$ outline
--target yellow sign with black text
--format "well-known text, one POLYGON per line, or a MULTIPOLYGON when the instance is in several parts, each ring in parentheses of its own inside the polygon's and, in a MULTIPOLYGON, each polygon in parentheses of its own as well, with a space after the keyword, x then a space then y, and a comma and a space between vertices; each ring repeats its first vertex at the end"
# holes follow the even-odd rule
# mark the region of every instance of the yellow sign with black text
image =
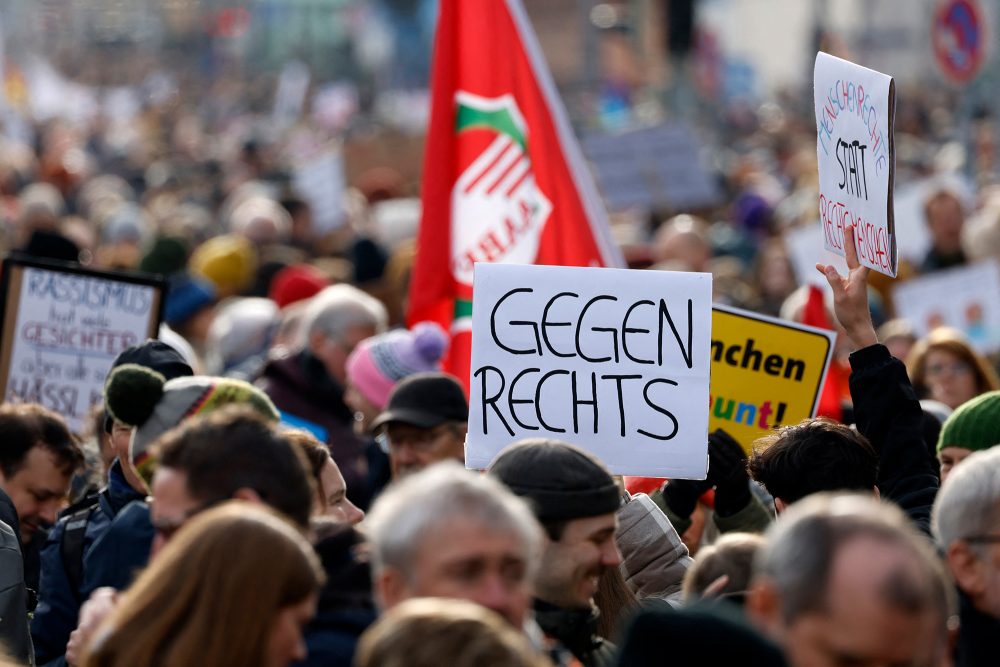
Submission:
POLYGON ((779 427, 795 423, 814 415, 833 349, 835 332, 776 319, 747 311, 714 304, 712 322, 710 402, 709 429, 722 428, 737 440, 748 452, 754 440, 779 427))

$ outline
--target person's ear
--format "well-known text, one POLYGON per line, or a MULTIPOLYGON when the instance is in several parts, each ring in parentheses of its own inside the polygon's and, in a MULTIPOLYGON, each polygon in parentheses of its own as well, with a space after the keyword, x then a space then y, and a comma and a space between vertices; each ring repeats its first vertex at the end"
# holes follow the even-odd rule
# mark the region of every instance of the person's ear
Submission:
POLYGON ((244 501, 249 503, 263 505, 264 502, 258 492, 248 487, 243 487, 238 489, 233 493, 232 498, 238 500, 244 501))
POLYGON ((320 351, 327 339, 327 338, 320 330, 315 330, 308 335, 307 340, 309 350, 315 354, 320 351))
POLYGON ((787 509, 788 505, 786 502, 779 498, 774 498, 774 503, 776 514, 780 515, 782 513, 787 509))
POLYGON ((376 576, 374 584, 374 592, 377 604, 380 610, 387 610, 392 608, 407 599, 413 597, 406 579, 401 572, 391 567, 386 567, 376 576))
POLYGON ((873 488, 873 493, 876 500, 880 500, 881 496, 879 488, 875 485, 873 488))
POLYGON ((987 586, 987 579, 984 564, 964 540, 956 540, 948 546, 946 554, 947 564, 958 587, 968 595, 974 599, 985 593, 987 586))
POLYGON ((774 636, 780 631, 781 623, 781 603, 779 594, 773 582, 765 577, 758 577, 752 582, 744 603, 747 616, 756 626, 768 634, 774 636))

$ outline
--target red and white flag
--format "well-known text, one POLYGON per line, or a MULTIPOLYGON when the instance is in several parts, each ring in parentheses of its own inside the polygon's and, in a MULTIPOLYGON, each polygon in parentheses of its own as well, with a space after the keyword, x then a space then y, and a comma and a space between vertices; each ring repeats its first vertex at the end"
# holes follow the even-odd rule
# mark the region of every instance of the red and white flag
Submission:
POLYGON ((477 262, 494 262, 583 266, 623 266, 621 255, 611 236, 609 222, 520 0, 441 0, 432 71, 432 109, 423 172, 421 221, 409 297, 408 323, 433 320, 451 332, 451 343, 443 366, 469 386, 473 266, 477 262))

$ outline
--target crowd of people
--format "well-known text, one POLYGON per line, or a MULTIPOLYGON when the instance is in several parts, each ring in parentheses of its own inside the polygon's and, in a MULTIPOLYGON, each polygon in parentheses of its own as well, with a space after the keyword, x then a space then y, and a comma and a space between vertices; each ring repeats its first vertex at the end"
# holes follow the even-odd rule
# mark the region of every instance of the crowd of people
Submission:
MULTIPOLYGON (((416 217, 388 205, 415 190, 388 166, 362 173, 340 203, 344 223, 331 230, 315 224, 317 210, 292 187, 290 153, 317 128, 297 127, 278 137, 237 89, 220 85, 199 99, 169 96, 149 103, 125 130, 107 119, 89 125, 57 120, 35 124, 29 141, 7 132, 0 153, 4 249, 37 258, 164 276, 167 285, 160 336, 123 351, 113 363, 86 433, 74 433, 51 406, 8 400, 0 407, 0 655, 0 664, 85 667, 241 666, 584 666, 741 663, 795 667, 994 665, 1000 610, 1000 390, 996 363, 961 331, 940 327, 921 337, 913 323, 896 318, 888 284, 861 266, 847 242, 848 274, 817 266, 833 297, 825 307, 794 272, 786 234, 816 217, 815 133, 791 105, 729 114, 718 154, 726 203, 711 210, 615 218, 615 234, 632 269, 711 272, 716 301, 839 331, 819 417, 779 429, 758 442, 738 442, 722 429, 706 434, 709 466, 705 480, 615 478, 601 461, 572 442, 539 437, 510 443, 483 473, 463 467, 469 408, 462 382, 441 370, 449 334, 430 321, 404 326, 416 217)), ((992 137, 984 126, 975 138, 976 201, 949 186, 930 188, 923 206, 931 245, 921 261, 901 262, 901 280, 1000 255, 1000 207, 990 187, 992 137)), ((899 110, 897 179, 927 177, 950 123, 928 98, 899 110)))

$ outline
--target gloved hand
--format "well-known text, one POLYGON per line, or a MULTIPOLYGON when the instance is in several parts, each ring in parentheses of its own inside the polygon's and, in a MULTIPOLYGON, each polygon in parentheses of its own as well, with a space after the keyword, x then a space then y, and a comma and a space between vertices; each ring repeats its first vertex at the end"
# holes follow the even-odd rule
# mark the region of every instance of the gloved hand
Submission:
POLYGON ((697 480, 671 479, 662 488, 663 495, 667 505, 672 513, 685 520, 690 518, 700 497, 713 486, 708 479, 704 480, 697 480))
POLYGON ((716 489, 715 510, 719 516, 728 517, 742 510, 752 500, 747 469, 747 456, 740 444, 722 429, 718 429, 709 435, 709 467, 707 479, 716 489))

